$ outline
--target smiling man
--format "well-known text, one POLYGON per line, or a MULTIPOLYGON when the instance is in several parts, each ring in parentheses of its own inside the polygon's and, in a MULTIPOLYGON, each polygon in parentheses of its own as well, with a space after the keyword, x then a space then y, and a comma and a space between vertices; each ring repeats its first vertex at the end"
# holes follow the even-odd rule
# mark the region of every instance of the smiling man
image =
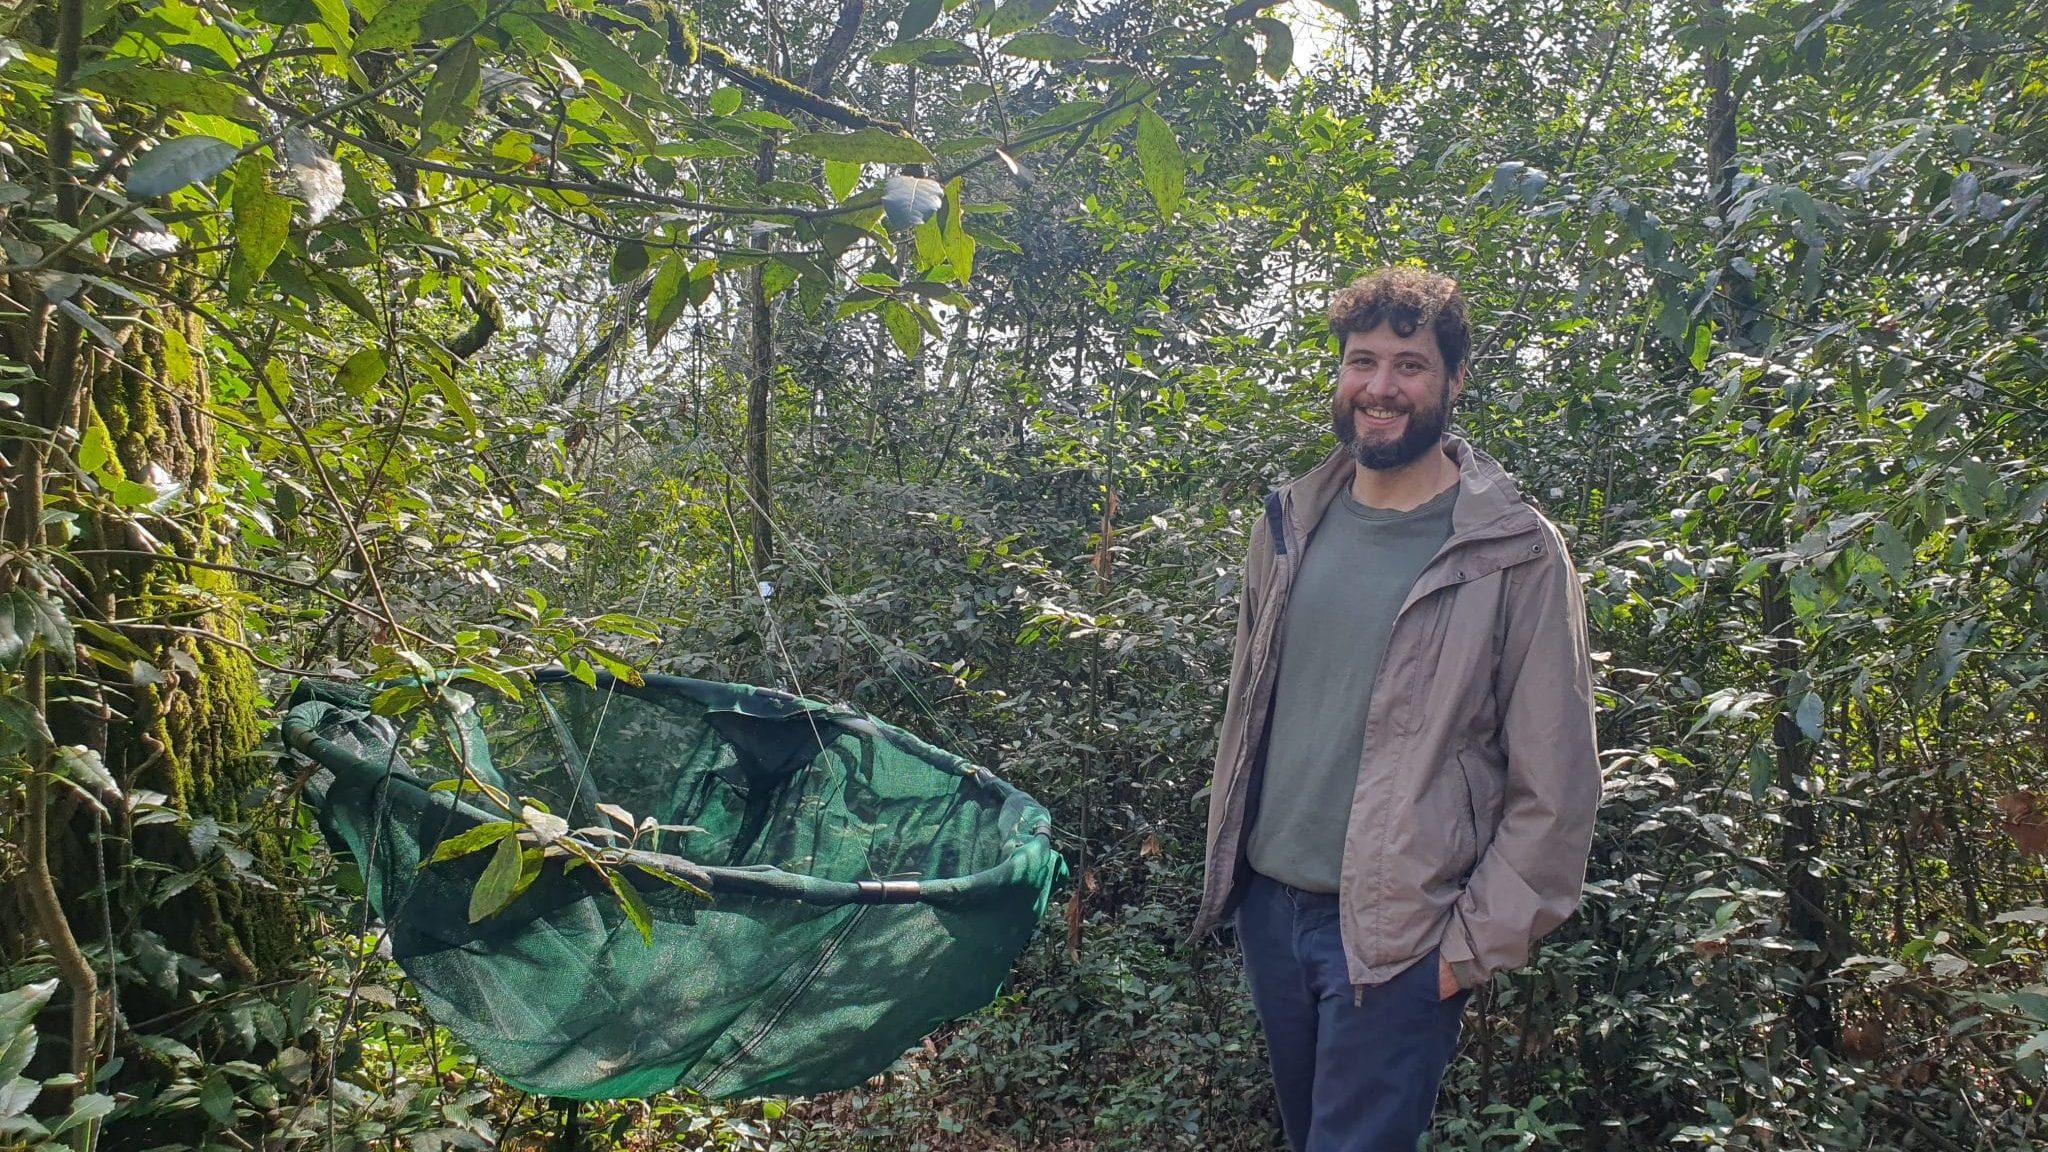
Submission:
POLYGON ((1295 1152, 1412 1152, 1427 1129, 1439 1083, 1455 1050, 1465 998, 1494 972, 1523 966, 1534 943, 1577 907, 1600 788, 1583 600, 1559 532, 1522 499, 1502 467, 1445 429, 1465 378, 1470 339, 1465 305, 1454 279, 1400 267, 1364 277, 1335 295, 1328 320, 1342 352, 1331 409, 1338 448, 1319 468, 1269 496, 1251 547, 1211 796, 1204 895, 1194 931, 1206 935, 1234 912, 1254 1004, 1265 1033, 1286 1135, 1295 1152))

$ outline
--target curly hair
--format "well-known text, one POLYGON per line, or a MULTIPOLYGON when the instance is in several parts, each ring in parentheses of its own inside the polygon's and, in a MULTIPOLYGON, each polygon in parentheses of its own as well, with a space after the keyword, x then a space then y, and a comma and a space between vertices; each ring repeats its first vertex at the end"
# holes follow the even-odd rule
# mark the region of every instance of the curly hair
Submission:
POLYGON ((1448 376, 1456 376, 1469 355, 1470 337, 1466 304, 1456 279, 1413 267, 1387 267, 1361 277, 1336 293, 1327 310, 1328 325, 1341 346, 1351 333, 1369 332, 1386 323, 1401 337, 1408 337, 1426 324, 1432 329, 1448 376))

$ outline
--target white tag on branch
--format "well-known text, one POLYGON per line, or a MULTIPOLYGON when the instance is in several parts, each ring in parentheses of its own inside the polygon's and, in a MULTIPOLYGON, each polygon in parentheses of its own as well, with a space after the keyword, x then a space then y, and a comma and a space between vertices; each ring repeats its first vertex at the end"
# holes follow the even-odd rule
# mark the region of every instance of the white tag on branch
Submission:
POLYGON ((887 178, 881 200, 886 219, 892 227, 908 228, 920 225, 938 211, 944 200, 944 190, 936 180, 898 174, 887 178))
POLYGON ((523 823, 534 835, 538 843, 544 846, 552 844, 569 833, 569 825, 565 819, 529 806, 523 806, 521 815, 523 823))

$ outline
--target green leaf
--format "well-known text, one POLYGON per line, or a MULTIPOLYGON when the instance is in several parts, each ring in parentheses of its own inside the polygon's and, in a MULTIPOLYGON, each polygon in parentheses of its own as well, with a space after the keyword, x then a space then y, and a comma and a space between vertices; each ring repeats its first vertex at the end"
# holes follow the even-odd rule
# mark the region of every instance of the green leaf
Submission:
POLYGON ((481 90, 481 55, 474 40, 466 39, 453 48, 437 67, 424 95, 419 152, 430 152, 455 139, 477 107, 481 90))
POLYGON ((217 1069, 208 1073, 201 1086, 200 1099, 202 1110, 218 1125, 223 1128, 231 1127, 235 1122, 234 1094, 224 1074, 217 1069))
POLYGON ((862 174, 862 167, 859 163, 831 160, 826 160, 823 166, 825 181, 835 200, 844 200, 852 191, 857 184, 862 174))
POLYGON ((1253 22, 1264 36, 1265 45, 1261 60, 1261 67, 1272 80, 1279 81, 1283 79, 1292 66, 1294 55, 1294 39, 1290 27, 1282 21, 1269 17, 1258 17, 1253 22))
POLYGON ((53 1137, 80 1128, 104 1117, 114 1110, 116 1102, 112 1097, 102 1093, 93 1093, 77 1098, 64 1117, 50 1129, 53 1137))
POLYGON ((1148 105, 1139 114, 1137 130, 1137 150, 1143 182, 1162 216, 1169 219, 1176 213, 1184 195, 1186 161, 1170 126, 1148 105))
POLYGON ((104 765, 99 753, 84 745, 66 745, 56 749, 53 760, 54 766, 64 776, 87 787, 91 792, 121 796, 121 789, 104 765))
POLYGON ((883 47, 870 54, 870 61, 881 64, 925 64, 931 67, 946 67, 968 62, 976 59, 974 51, 962 42, 945 38, 920 38, 904 41, 883 47))
POLYGON ((631 241, 621 241, 615 246, 608 268, 608 280, 611 285, 616 286, 626 283, 638 277, 650 264, 650 255, 647 247, 640 243, 631 241))
POLYGON ((319 10, 313 0, 258 0, 252 10, 257 19, 266 23, 287 26, 316 23, 320 17, 319 10))
POLYGON ((1749 779, 1749 791, 1753 800, 1760 802, 1764 799, 1774 778, 1774 767, 1771 756, 1764 745, 1756 744, 1751 747, 1747 760, 1749 779))
POLYGON ((231 302, 240 302, 252 287, 261 280, 285 245, 289 236, 292 213, 291 202, 270 190, 264 164, 253 154, 237 164, 233 202, 234 248, 230 270, 229 298, 231 302))
POLYGON ((607 882, 620 901, 622 910, 629 921, 640 934, 644 943, 651 945, 652 941, 651 933, 652 919, 650 911, 644 900, 621 873, 614 870, 606 873, 607 882))
POLYGON ((428 861, 424 862, 421 867, 461 857, 494 845, 504 838, 515 835, 521 825, 508 821, 495 821, 482 824, 454 836, 441 840, 428 861))
POLYGON ((650 350, 655 347, 678 318, 688 301, 683 290, 689 277, 690 268, 688 260, 677 252, 666 257, 657 272, 649 289, 645 335, 646 345, 650 350))
POLYGON ((646 875, 669 884, 696 897, 707 901, 711 899, 710 893, 705 889, 685 878, 667 870, 646 864, 636 864, 633 866, 646 875))
POLYGON ((506 675, 490 668, 475 667, 462 670, 458 678, 474 680, 489 687, 508 699, 517 702, 523 697, 519 685, 506 675))
POLYGON ((788 151, 827 160, 856 163, 910 164, 931 162, 933 157, 926 147, 915 139, 879 128, 864 128, 849 133, 805 133, 791 138, 784 144, 788 151))
POLYGON ((355 37, 350 50, 352 54, 375 50, 410 47, 421 39, 421 18, 436 0, 390 0, 365 26, 355 37))
POLYGON ((1226 76, 1232 83, 1241 84, 1249 82, 1258 71, 1258 55, 1245 35, 1241 33, 1225 38, 1220 46, 1219 55, 1226 76))
POLYGON ((989 34, 1000 37, 1021 31, 1046 19, 1059 7, 1060 0, 1006 0, 989 18, 987 28, 989 34))
POLYGON ((520 842, 516 836, 505 836, 498 840, 496 850, 472 893, 468 913, 468 922, 474 924, 502 910, 515 896, 522 869, 520 842))
POLYGON ((327 292, 330 296, 373 325, 381 325, 381 319, 375 306, 358 288, 339 272, 322 269, 314 274, 314 278, 327 292))
POLYGON ((114 99, 151 106, 164 111, 182 111, 237 120, 255 120, 262 115, 261 105, 235 85, 205 74, 148 67, 132 67, 95 73, 79 79, 79 86, 114 99))
POLYGON ((19 667, 35 649, 38 642, 58 661, 68 667, 73 662, 75 642, 73 629, 61 605, 45 594, 18 585, 0 596, 0 667, 19 667))
POLYGON ((943 0, 909 0, 898 20, 896 38, 899 42, 919 36, 932 26, 942 11, 943 0))
POLYGON ((625 660, 594 645, 586 644, 585 648, 590 654, 593 660, 619 681, 633 687, 640 687, 644 685, 644 678, 637 668, 625 660))
MULTIPOLYGON (((37 1047, 38 1036, 35 1027, 35 1019, 52 997, 58 985, 57 979, 52 978, 0 993, 0 1085, 8 1084, 25 1070, 37 1047)), ((0 1110, 0 1118, 8 1113, 0 1110)))
POLYGON ((342 364, 335 376, 335 385, 343 393, 358 401, 367 401, 372 391, 384 378, 388 371, 388 365, 381 350, 373 347, 365 347, 351 354, 342 364))
POLYGON ((33 759, 55 743, 42 714, 24 700, 12 695, 0 696, 0 759, 18 755, 33 759))
POLYGON ((1695 372, 1704 370, 1711 356, 1713 325, 1703 323, 1695 328, 1689 360, 1695 372))
POLYGON ((953 267, 956 281, 964 283, 971 278, 977 245, 974 236, 965 229, 963 221, 964 201, 964 177, 956 177, 945 189, 946 207, 943 230, 947 247, 947 260, 953 267))
POLYGON ((527 36, 521 35, 522 26, 539 32, 544 42, 550 42, 555 51, 564 51, 572 63, 589 69, 622 90, 657 100, 665 98, 655 71, 614 44, 607 36, 580 22, 549 13, 509 14, 501 23, 531 49, 527 36))
POLYGON ((115 458, 115 450, 105 425, 94 413, 90 418, 77 450, 76 462, 80 470, 87 474, 97 474, 115 458))
POLYGON ((906 360, 915 358, 921 345, 923 330, 916 317, 909 308, 893 300, 885 300, 880 307, 880 314, 890 337, 906 360))
POLYGON ((1357 0, 1317 0, 1325 7, 1351 21, 1356 21, 1360 19, 1360 12, 1358 7, 1357 0))
POLYGON ((709 102, 709 107, 713 114, 723 117, 732 115, 739 110, 743 102, 744 95, 740 89, 733 87, 724 87, 713 93, 709 102))
POLYGON ((1803 734, 1810 740, 1819 741, 1822 735, 1823 711, 1823 702, 1817 693, 1807 692, 1799 700, 1795 714, 1795 721, 1803 734))
POLYGON ((126 189, 131 198, 145 200, 163 196, 189 185, 210 180, 224 171, 235 159, 239 149, 226 141, 207 135, 188 135, 165 141, 139 156, 131 166, 126 181, 126 189))
POLYGON ((773 299, 795 282, 799 275, 797 269, 785 263, 777 261, 765 265, 762 270, 764 292, 769 299, 773 299))
POLYGON ((1053 33, 1036 32, 1016 35, 1004 43, 1001 50, 1004 54, 1019 58, 1050 62, 1062 62, 1086 59, 1103 55, 1103 50, 1070 36, 1053 33))

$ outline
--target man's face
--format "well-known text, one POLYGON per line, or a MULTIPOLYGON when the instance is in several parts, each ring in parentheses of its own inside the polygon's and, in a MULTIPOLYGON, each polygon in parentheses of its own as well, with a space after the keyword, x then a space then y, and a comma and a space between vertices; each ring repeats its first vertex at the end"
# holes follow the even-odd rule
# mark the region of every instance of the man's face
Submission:
POLYGON ((1384 324, 1370 331, 1350 334, 1346 339, 1332 404, 1333 429, 1340 443, 1360 466, 1378 471, 1403 467, 1438 445, 1447 425, 1449 409, 1462 386, 1463 367, 1454 378, 1447 373, 1433 334, 1425 325, 1405 338, 1384 324))

